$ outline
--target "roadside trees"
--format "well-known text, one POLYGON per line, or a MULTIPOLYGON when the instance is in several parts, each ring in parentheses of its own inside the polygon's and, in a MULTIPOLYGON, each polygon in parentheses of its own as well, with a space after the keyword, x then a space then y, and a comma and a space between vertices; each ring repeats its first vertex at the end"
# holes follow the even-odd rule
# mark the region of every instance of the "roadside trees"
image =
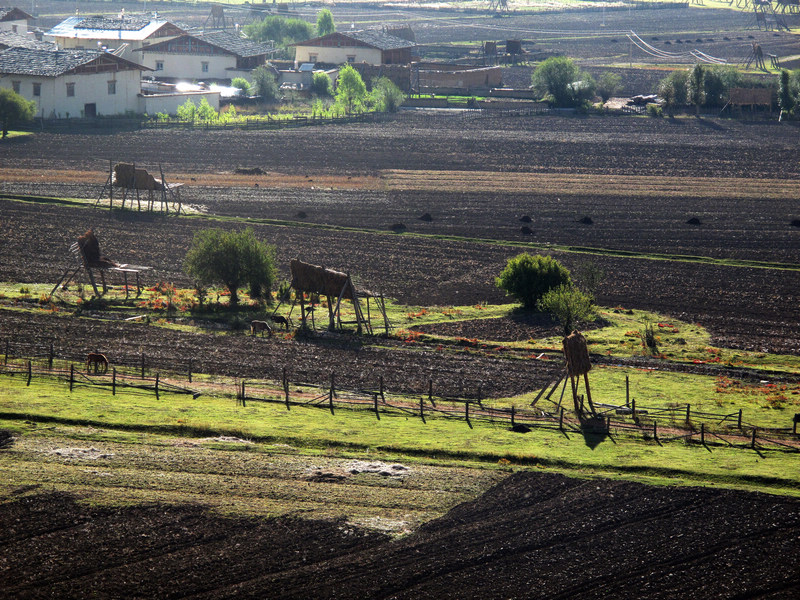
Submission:
POLYGON ((276 276, 275 257, 275 248, 257 240, 251 228, 238 232, 230 232, 220 229, 206 229, 196 233, 184 262, 185 272, 202 286, 216 283, 224 285, 230 293, 230 305, 238 304, 238 289, 244 285, 248 284, 251 297, 256 298, 268 297, 276 276))
POLYGON ((15 124, 33 120, 36 110, 36 103, 32 101, 27 101, 21 96, 10 89, 4 88, 0 90, 0 122, 2 122, 2 137, 4 140, 7 136, 9 127, 15 124))

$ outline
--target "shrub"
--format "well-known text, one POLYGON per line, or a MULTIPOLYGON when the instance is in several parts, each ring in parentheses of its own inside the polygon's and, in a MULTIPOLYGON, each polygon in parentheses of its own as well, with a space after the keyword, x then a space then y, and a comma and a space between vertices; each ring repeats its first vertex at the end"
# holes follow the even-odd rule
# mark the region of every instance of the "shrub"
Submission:
POLYGON ((264 66, 260 66, 253 70, 252 75, 253 80, 251 87, 262 100, 266 102, 272 101, 276 99, 279 91, 274 74, 264 66))
POLYGON ((688 86, 689 72, 685 70, 678 70, 673 72, 660 82, 658 92, 663 100, 669 114, 672 115, 675 107, 682 107, 686 105, 688 98, 688 86))
POLYGON ((376 110, 384 112, 397 112, 404 99, 404 94, 393 82, 386 77, 380 77, 372 81, 373 90, 371 95, 372 101, 376 110))
POLYGON ((181 105, 177 108, 177 115, 179 119, 189 122, 193 122, 196 118, 197 112, 197 107, 191 99, 187 99, 185 103, 181 105))
POLYGON ((230 293, 230 302, 233 306, 238 303, 238 288, 244 284, 249 284, 252 297, 259 298, 263 292, 269 293, 275 278, 275 248, 256 239, 251 228, 241 232, 229 232, 219 229, 208 229, 199 231, 194 238, 184 264, 187 274, 203 286, 214 283, 220 283, 226 287, 230 293))
POLYGON ((659 118, 663 117, 663 110, 661 106, 657 104, 653 103, 648 103, 646 106, 646 112, 648 116, 652 117, 659 118))
POLYGON ((505 268, 496 279, 496 285, 509 295, 519 300, 525 309, 534 309, 542 296, 549 290, 563 284, 572 285, 570 271, 550 256, 534 255, 523 253, 509 260, 505 268))
POLYGON ((594 309, 591 296, 582 292, 570 284, 561 284, 545 292, 537 303, 537 307, 540 311, 550 313, 562 324, 564 336, 569 335, 576 323, 591 318, 594 309))
POLYGON ((312 78, 311 91, 318 96, 324 96, 328 97, 332 95, 332 82, 330 76, 324 72, 320 71, 314 73, 312 78))
POLYGON ((273 15, 265 18, 261 21, 245 25, 243 29, 246 36, 256 42, 265 42, 271 40, 282 46, 298 41, 302 41, 314 37, 315 30, 313 25, 303 20, 273 15))
POLYGON ((622 89, 621 81, 621 75, 607 71, 606 71, 597 79, 596 88, 597 93, 602 99, 604 103, 610 98, 616 94, 622 89))
POLYGON ((353 112, 360 111, 366 98, 367 94, 366 87, 359 73, 351 65, 344 65, 341 69, 337 80, 337 84, 335 100, 336 104, 342 108, 347 115, 353 112))
POLYGON ((532 85, 538 92, 549 96, 553 104, 558 107, 575 107, 592 98, 595 90, 595 82, 587 73, 581 72, 576 64, 570 59, 566 57, 551 57, 542 62, 535 70, 531 78, 532 85))
POLYGON ((231 86, 240 90, 245 95, 249 94, 250 88, 250 84, 245 78, 241 77, 236 77, 231 81, 231 86))
POLYGON ((36 103, 33 101, 29 101, 9 88, 0 89, 0 123, 2 123, 2 138, 6 138, 10 126, 15 124, 32 120, 36 112, 36 103))

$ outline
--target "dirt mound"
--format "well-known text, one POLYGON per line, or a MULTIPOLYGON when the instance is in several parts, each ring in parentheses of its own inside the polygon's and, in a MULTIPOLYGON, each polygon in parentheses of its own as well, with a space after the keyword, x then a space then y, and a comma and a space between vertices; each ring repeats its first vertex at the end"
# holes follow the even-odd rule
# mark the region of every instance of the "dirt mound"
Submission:
POLYGON ((479 598, 594 598, 757 597, 790 598, 800 593, 798 539, 800 532, 800 504, 797 500, 729 490, 658 487, 618 481, 572 479, 558 475, 524 472, 512 475, 476 500, 462 504, 399 541, 337 521, 225 518, 210 514, 198 506, 148 506, 108 508, 79 504, 61 493, 20 498, 0 504, 0 543, 13 549, 0 564, 0 582, 9 597, 20 598, 77 596, 89 589, 98 597, 172 597, 178 595, 201 595, 205 598, 479 598))

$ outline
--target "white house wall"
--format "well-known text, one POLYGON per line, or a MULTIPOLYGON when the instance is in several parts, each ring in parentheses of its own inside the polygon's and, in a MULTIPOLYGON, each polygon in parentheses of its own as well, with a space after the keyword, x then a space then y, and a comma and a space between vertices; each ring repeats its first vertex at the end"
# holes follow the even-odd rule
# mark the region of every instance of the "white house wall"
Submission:
MULTIPOLYGON (((141 53, 133 51, 142 47, 144 42, 132 40, 128 41, 111 38, 112 39, 84 39, 56 36, 52 39, 61 49, 81 49, 96 50, 100 49, 104 46, 108 49, 116 49, 127 44, 124 50, 117 56, 138 64, 141 59, 141 53)), ((161 38, 149 40, 143 45, 151 44, 161 40, 161 38)))
POLYGON ((139 70, 89 74, 85 73, 55 77, 47 77, 24 75, 6 75, 0 79, 0 87, 12 89, 12 81, 20 81, 20 95, 37 103, 37 116, 47 118, 84 117, 84 105, 95 103, 97 116, 124 114, 129 111, 138 112, 138 95, 140 91, 140 80, 141 74, 139 70), (33 97, 33 83, 41 83, 41 96, 33 97), (116 94, 108 94, 108 81, 116 81, 116 94), (67 83, 75 83, 74 96, 67 96, 67 83))
POLYGON ((157 79, 164 78, 171 78, 191 81, 193 80, 202 81, 212 79, 230 79, 241 74, 237 69, 233 75, 231 70, 236 68, 236 57, 232 55, 215 56, 194 54, 186 55, 162 52, 136 52, 133 61, 153 69, 152 75, 157 79), (163 63, 163 70, 157 70, 156 68, 159 61, 163 63), (208 72, 202 69, 203 63, 208 63, 208 72))
POLYGON ((182 105, 189 99, 198 107, 204 97, 212 108, 219 112, 220 100, 220 96, 219 92, 209 92, 192 92, 180 94, 166 94, 144 95, 139 95, 139 107, 138 112, 146 115, 154 116, 159 113, 171 115, 176 115, 178 107, 182 105))
POLYGON ((21 19, 19 20, 12 20, 0 22, 0 31, 6 31, 21 34, 25 34, 28 29, 27 19, 21 19))
POLYGON ((335 64, 340 64, 349 62, 360 63, 364 62, 374 65, 380 65, 382 62, 382 54, 380 50, 371 48, 350 46, 346 47, 326 47, 306 46, 298 45, 296 48, 295 62, 298 64, 310 62, 315 62, 335 64), (310 55, 317 55, 316 60, 311 60, 310 55), (351 60, 350 61, 350 57, 355 57, 351 60))

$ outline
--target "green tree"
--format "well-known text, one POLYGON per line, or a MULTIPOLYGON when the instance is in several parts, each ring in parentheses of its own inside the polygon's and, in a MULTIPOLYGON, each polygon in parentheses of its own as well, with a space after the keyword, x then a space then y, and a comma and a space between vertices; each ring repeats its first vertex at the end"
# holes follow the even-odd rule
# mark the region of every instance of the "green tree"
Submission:
POLYGON ((359 111, 362 107, 367 95, 366 86, 363 81, 360 74, 351 65, 344 65, 341 69, 337 80, 335 100, 336 104, 343 108, 345 114, 351 114, 355 111, 359 111))
POLYGON ((248 283, 252 297, 258 298, 265 294, 268 296, 276 276, 275 259, 275 248, 256 239, 251 228, 238 232, 230 232, 220 229, 206 229, 196 233, 184 262, 184 267, 188 275, 201 285, 207 285, 217 283, 224 285, 230 292, 230 302, 233 306, 238 303, 238 289, 248 283))
POLYGON ((791 115, 795 107, 795 98, 791 88, 791 73, 785 69, 781 71, 778 95, 778 101, 781 112, 787 115, 791 115))
POLYGON ((689 72, 685 70, 678 70, 673 72, 661 81, 659 85, 658 92, 664 102, 670 116, 673 116, 675 107, 682 107, 686 105, 688 97, 688 86, 689 72))
POLYGON ((330 77, 327 73, 320 71, 313 73, 312 80, 311 91, 318 96, 330 97, 332 94, 332 89, 333 85, 330 77))
POLYGON ((188 98, 183 105, 178 106, 177 111, 177 115, 179 119, 189 122, 194 122, 196 118, 197 114, 197 107, 192 100, 188 98))
POLYGON ((208 100, 204 97, 201 101, 199 106, 198 106, 196 115, 199 121, 214 121, 218 118, 218 114, 216 110, 209 104, 208 100))
POLYGON ((269 102, 276 99, 279 91, 275 76, 270 70, 263 66, 260 66, 253 70, 252 75, 252 81, 251 88, 255 91, 256 95, 260 96, 264 102, 269 102))
POLYGON ((248 38, 256 42, 266 42, 272 40, 278 45, 285 46, 294 42, 308 40, 314 36, 314 25, 303 20, 274 15, 266 17, 262 20, 247 25, 242 29, 248 38))
POLYGON ((730 88, 741 86, 742 75, 735 67, 729 66, 717 66, 706 68, 704 80, 705 96, 705 106, 714 107, 722 107, 728 102, 729 98, 730 88))
POLYGON ((621 75, 608 71, 606 71, 597 79, 596 86, 597 93, 602 99, 605 102, 616 94, 622 90, 621 75))
POLYGON ((545 292, 537 303, 537 307, 540 311, 549 313, 561 323, 564 336, 568 336, 578 322, 588 320, 593 316, 594 308, 591 296, 568 284, 561 284, 545 292))
POLYGON ((509 295, 519 300, 525 309, 535 309, 540 298, 549 290, 560 285, 573 285, 569 270, 550 256, 522 253, 508 261, 505 268, 495 280, 497 287, 503 290, 509 295))
POLYGON ((241 77, 236 77, 231 81, 231 86, 240 90, 245 95, 249 94, 250 90, 250 84, 245 78, 241 77))
POLYGON ((398 111, 405 97, 399 87, 386 77, 380 77, 373 80, 372 85, 371 99, 374 106, 377 111, 394 113, 398 111))
POLYGON ((336 29, 332 13, 329 9, 323 9, 318 13, 317 20, 317 36, 324 36, 335 32, 336 29))
POLYGON ((558 107, 568 107, 577 106, 594 95, 595 82, 587 73, 581 72, 577 65, 568 57, 551 57, 542 62, 535 70, 531 77, 532 86, 538 92, 551 98, 553 104, 558 107))
POLYGON ((701 105, 703 105, 705 101, 705 70, 703 66, 697 63, 691 70, 688 83, 688 89, 690 102, 695 106, 696 115, 699 115, 701 105))
POLYGON ((33 119, 35 115, 37 106, 35 102, 26 100, 22 96, 7 88, 2 88, 0 91, 0 120, 2 123, 2 137, 4 140, 7 136, 9 127, 15 124, 29 121, 33 119))

